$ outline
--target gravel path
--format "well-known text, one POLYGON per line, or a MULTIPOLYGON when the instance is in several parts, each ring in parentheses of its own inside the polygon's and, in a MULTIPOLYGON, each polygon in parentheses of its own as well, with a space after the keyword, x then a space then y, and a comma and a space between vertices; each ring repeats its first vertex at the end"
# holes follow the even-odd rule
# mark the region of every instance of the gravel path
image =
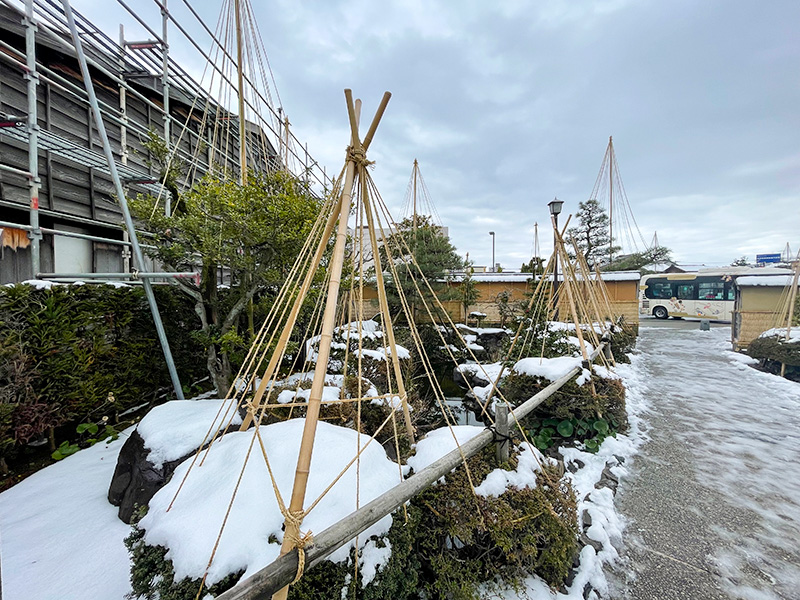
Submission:
POLYGON ((729 351, 729 327, 715 327, 709 332, 699 331, 698 322, 669 322, 642 327, 635 367, 645 376, 647 405, 643 418, 649 425, 649 439, 632 462, 632 475, 624 480, 617 497, 618 508, 628 522, 622 567, 611 575, 614 598, 638 600, 703 599, 800 600, 800 385, 754 370, 729 351))

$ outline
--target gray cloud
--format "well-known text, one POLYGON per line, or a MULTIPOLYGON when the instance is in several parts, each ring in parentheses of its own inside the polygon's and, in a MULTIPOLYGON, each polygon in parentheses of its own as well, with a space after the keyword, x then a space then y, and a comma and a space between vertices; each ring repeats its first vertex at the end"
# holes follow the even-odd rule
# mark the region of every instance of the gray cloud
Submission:
MULTIPOLYGON (((492 258, 489 230, 497 231, 497 257, 506 267, 517 268, 531 253, 533 222, 539 222, 542 250, 551 248, 547 202, 556 196, 566 201, 565 212, 572 212, 591 192, 609 135, 613 135, 628 199, 646 242, 657 229, 660 241, 685 263, 724 264, 745 253, 780 251, 788 240, 796 251, 800 241, 800 115, 799 43, 796 34, 800 5, 793 0, 762 2, 627 1, 459 2, 392 1, 308 2, 282 0, 254 6, 282 99, 297 134, 330 173, 339 171, 349 135, 342 89, 349 86, 364 102, 364 113, 370 118, 384 89, 394 94, 370 154, 376 165, 373 175, 384 198, 399 218, 414 157, 418 158, 431 195, 459 250, 484 265, 492 258)), ((101 10, 96 0, 75 2, 89 17, 101 10)), ((204 16, 216 23, 215 7, 203 6, 204 16)))

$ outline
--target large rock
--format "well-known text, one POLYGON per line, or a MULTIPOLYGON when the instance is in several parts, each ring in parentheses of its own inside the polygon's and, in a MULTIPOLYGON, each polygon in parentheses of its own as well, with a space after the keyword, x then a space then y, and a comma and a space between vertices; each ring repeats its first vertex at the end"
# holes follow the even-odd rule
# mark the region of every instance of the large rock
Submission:
POLYGON ((162 467, 156 467, 146 458, 150 451, 144 447, 144 441, 137 431, 134 431, 122 447, 108 493, 108 499, 111 504, 119 507, 118 516, 124 522, 130 524, 138 507, 147 506, 154 494, 169 481, 175 469, 186 457, 163 463, 162 467))
MULTIPOLYGON (((206 439, 209 424, 221 415, 226 401, 215 399, 173 400, 151 409, 121 448, 108 493, 108 499, 111 504, 119 507, 119 519, 130 524, 138 507, 147 506, 154 494, 170 480, 177 466, 187 458, 193 456, 206 439)), ((230 419, 230 424, 222 433, 237 429, 242 420, 241 410, 230 419)))

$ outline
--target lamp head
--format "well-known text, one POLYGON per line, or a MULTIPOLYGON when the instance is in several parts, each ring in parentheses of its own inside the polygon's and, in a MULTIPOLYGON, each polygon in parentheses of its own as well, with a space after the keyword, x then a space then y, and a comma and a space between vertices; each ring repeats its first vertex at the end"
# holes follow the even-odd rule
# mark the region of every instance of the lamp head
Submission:
POLYGON ((494 231, 490 231, 489 234, 490 235, 494 236, 495 234, 495 232, 494 231))
POLYGON ((562 207, 564 202, 557 199, 557 196, 553 201, 549 202, 548 205, 550 212, 554 217, 561 213, 562 207))

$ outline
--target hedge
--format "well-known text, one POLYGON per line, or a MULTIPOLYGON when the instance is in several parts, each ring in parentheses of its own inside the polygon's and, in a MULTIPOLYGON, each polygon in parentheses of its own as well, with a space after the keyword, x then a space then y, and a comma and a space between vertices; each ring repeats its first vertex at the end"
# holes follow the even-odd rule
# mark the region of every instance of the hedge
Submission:
MULTIPOLYGON (((109 285, 57 285, 42 287, 19 284, 0 288, 0 468, 7 469, 6 458, 13 458, 24 445, 61 426, 74 425, 59 432, 68 437, 75 434, 74 424, 99 421, 105 416, 112 418, 129 408, 154 400, 161 390, 171 393, 171 383, 143 290, 138 287, 117 287, 109 285)), ((184 385, 207 376, 203 345, 194 333, 199 323, 191 302, 172 287, 156 286, 156 297, 180 378, 184 385)))

